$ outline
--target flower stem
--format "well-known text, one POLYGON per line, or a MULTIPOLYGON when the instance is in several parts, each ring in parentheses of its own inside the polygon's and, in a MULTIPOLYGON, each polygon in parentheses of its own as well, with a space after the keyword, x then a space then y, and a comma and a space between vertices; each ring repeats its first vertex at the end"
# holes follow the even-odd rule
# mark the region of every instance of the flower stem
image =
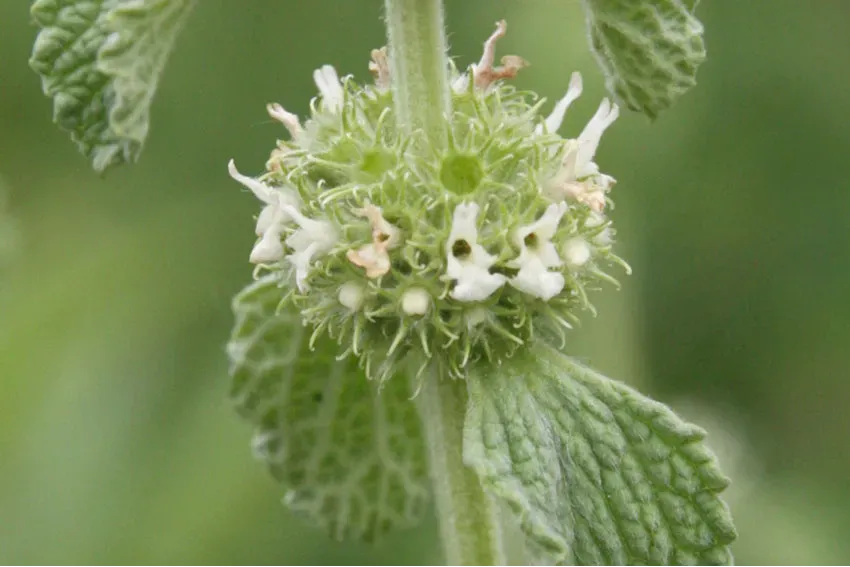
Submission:
POLYGON ((395 109, 399 126, 409 134, 420 130, 424 132, 431 147, 437 149, 445 146, 447 140, 446 121, 451 105, 448 72, 447 43, 445 33, 442 0, 385 0, 386 21, 389 44, 389 54, 395 109))
POLYGON ((435 375, 423 387, 417 399, 424 424, 429 456, 430 470, 436 503, 436 508, 446 560, 449 565, 505 565, 505 556, 501 527, 497 504, 484 490, 475 472, 464 464, 462 452, 463 440, 463 427, 468 395, 465 381, 435 375))

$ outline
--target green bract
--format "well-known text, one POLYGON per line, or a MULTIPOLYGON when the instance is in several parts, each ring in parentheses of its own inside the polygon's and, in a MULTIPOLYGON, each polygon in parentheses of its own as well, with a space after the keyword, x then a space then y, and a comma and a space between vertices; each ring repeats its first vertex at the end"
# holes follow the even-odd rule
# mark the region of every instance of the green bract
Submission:
POLYGON ((467 74, 454 73, 447 148, 426 153, 411 150, 427 142, 421 134, 402 135, 395 119, 388 67, 382 51, 375 51, 373 66, 378 75, 376 84, 363 86, 348 77, 340 81, 329 65, 314 74, 320 91, 305 125, 278 105, 269 105, 270 114, 290 128, 291 140, 279 143, 267 165, 268 171, 255 180, 241 175, 231 162, 231 174, 255 193, 266 205, 257 221, 258 240, 250 259, 278 279, 281 310, 295 305, 315 340, 325 333, 339 342, 341 355, 357 355, 368 377, 385 381, 404 362, 414 361, 420 370, 434 360, 445 375, 464 377, 467 366, 480 360, 500 362, 536 336, 560 342, 580 311, 591 308, 587 293, 609 277, 602 269, 619 260, 611 251, 613 230, 602 212, 614 178, 601 174, 592 159, 603 130, 617 117, 617 108, 605 101, 577 140, 564 140, 556 132, 564 112, 581 92, 580 76, 574 75, 570 90, 548 118, 539 113, 544 102, 501 81, 523 66, 520 58, 506 58, 504 67, 474 66, 467 74))

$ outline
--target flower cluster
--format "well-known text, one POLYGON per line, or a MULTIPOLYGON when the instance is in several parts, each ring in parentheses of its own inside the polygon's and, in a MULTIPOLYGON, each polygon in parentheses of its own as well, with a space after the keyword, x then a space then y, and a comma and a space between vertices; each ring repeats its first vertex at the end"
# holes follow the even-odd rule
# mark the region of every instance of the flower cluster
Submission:
POLYGON ((506 82, 527 64, 518 56, 506 56, 494 67, 496 42, 507 30, 501 21, 485 45, 481 60, 464 73, 453 72, 449 144, 429 158, 411 150, 421 132, 405 136, 395 124, 387 51, 374 49, 369 67, 375 77, 375 85, 359 86, 349 77, 342 79, 327 65, 313 73, 319 92, 306 123, 276 103, 268 106, 269 115, 283 124, 291 136, 272 151, 266 173, 256 179, 240 174, 231 160, 229 174, 265 204, 256 221, 257 240, 249 256, 251 263, 280 275, 282 303, 298 309, 316 336, 324 332, 339 340, 343 353, 359 356, 370 378, 388 379, 401 356, 424 367, 430 363, 444 365, 452 375, 463 376, 467 365, 481 359, 502 359, 533 338, 561 340, 581 309, 592 309, 586 294, 602 280, 614 281, 602 268, 619 260, 611 251, 614 235, 604 211, 615 179, 600 172, 594 160, 603 133, 618 118, 618 108, 605 99, 578 138, 563 140, 557 133, 566 112, 582 93, 581 75, 572 75, 567 93, 546 117, 538 115, 540 104, 533 95, 516 91, 506 82))

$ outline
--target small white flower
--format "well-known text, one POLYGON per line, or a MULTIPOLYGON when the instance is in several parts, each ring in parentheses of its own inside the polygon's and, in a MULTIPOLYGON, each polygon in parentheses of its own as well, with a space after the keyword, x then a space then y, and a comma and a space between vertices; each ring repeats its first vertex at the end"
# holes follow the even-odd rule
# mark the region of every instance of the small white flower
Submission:
POLYGON ((279 261, 284 257, 284 250, 281 241, 281 233, 277 230, 269 230, 263 234, 252 249, 249 257, 249 261, 254 264, 268 264, 279 261))
POLYGON ((285 224, 291 221, 291 217, 282 210, 283 205, 299 206, 299 199, 294 190, 283 188, 272 187, 258 180, 245 176, 237 171, 234 160, 231 159, 228 164, 229 173, 232 178, 247 188, 251 190, 254 195, 266 205, 257 218, 256 233, 259 237, 266 232, 275 220, 280 223, 285 224))
POLYGON ((608 99, 604 99, 597 111, 576 140, 571 140, 566 143, 561 169, 549 186, 548 191, 553 198, 558 199, 570 197, 589 206, 593 210, 599 212, 605 207, 605 195, 616 182, 613 177, 600 173, 598 166, 593 161, 603 133, 618 118, 619 110, 617 104, 612 105, 608 99))
POLYGON ((319 221, 307 218, 291 205, 286 205, 282 208, 300 227, 286 239, 286 244, 294 251, 285 258, 296 268, 296 281, 298 289, 303 293, 309 290, 306 280, 315 257, 325 254, 335 245, 338 239, 337 233, 332 224, 326 221, 319 221))
MULTIPOLYGON (((550 133, 555 133, 560 127, 565 116, 566 112, 573 102, 578 99, 582 92, 583 88, 582 78, 579 72, 574 72, 571 76, 570 82, 565 96, 558 101, 550 114, 544 121, 546 131, 550 133)), ((535 129, 535 133, 539 135, 544 132, 544 125, 538 125, 535 129)))
POLYGON ((298 117, 294 114, 287 111, 278 103, 271 103, 267 105, 267 111, 270 117, 282 123, 287 129, 294 140, 302 134, 303 130, 298 117))
POLYGON ((450 294, 452 298, 461 301, 480 301, 487 298, 504 284, 506 279, 502 274, 490 274, 489 269, 495 261, 495 257, 488 254, 484 248, 477 243, 478 234, 476 223, 479 207, 476 203, 464 203, 455 208, 450 236, 446 244, 447 266, 447 277, 457 282, 450 294))
POLYGON ((322 97, 326 109, 332 112, 338 111, 342 108, 344 100, 344 93, 343 88, 336 71, 331 65, 325 65, 314 71, 313 77, 322 97))
POLYGON ((577 237, 565 242, 562 249, 564 258, 567 265, 572 268, 579 268, 583 266, 590 260, 592 253, 590 246, 584 239, 577 237))
POLYGON ((519 269, 518 273, 510 280, 510 284, 521 291, 547 301, 562 291, 565 284, 564 276, 557 272, 550 272, 549 268, 561 267, 563 263, 552 241, 561 219, 568 209, 566 202, 561 202, 549 206, 541 217, 533 223, 519 228, 514 234, 514 241, 520 248, 520 255, 509 264, 519 269))
POLYGON ((354 264, 365 269, 368 278, 377 278, 389 272, 391 265, 388 250, 397 247, 401 239, 401 231, 384 219, 381 208, 368 203, 364 208, 354 212, 369 219, 371 224, 373 241, 355 250, 349 250, 345 256, 354 264))
POLYGON ((403 312, 408 315, 423 315, 427 312, 431 302, 430 294, 425 289, 413 287, 408 289, 403 293, 401 301, 403 312))
POLYGON ((292 221, 292 217, 284 210, 284 206, 296 207, 299 201, 296 193, 292 190, 271 187, 262 182, 239 173, 232 158, 227 167, 232 178, 246 187, 260 200, 266 204, 258 216, 255 231, 257 235, 261 237, 252 250, 249 260, 254 264, 276 262, 283 258, 283 248, 280 242, 280 237, 285 225, 292 221))
POLYGON ((577 178, 598 174, 599 170, 593 160, 604 132, 619 117, 619 108, 616 104, 612 104, 606 97, 601 103, 597 111, 588 123, 578 138, 579 145, 575 165, 576 169, 575 173, 577 178))
POLYGON ((365 299, 365 295, 363 287, 359 284, 354 282, 347 282, 340 287, 338 298, 340 303, 351 311, 358 311, 362 306, 365 299))

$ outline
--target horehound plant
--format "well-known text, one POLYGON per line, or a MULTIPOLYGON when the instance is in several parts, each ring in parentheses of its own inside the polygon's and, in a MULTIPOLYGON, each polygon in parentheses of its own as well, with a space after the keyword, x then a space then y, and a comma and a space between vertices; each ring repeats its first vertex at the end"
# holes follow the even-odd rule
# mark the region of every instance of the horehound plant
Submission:
MULTIPOLYGON (((607 214, 615 181, 594 161, 603 133, 618 119, 620 107, 604 98, 578 135, 564 139, 558 133, 566 111, 582 94, 582 77, 574 72, 565 95, 551 108, 535 94, 518 90, 511 83, 527 62, 511 54, 496 64, 497 43, 508 27, 499 21, 478 62, 461 71, 448 57, 440 0, 385 0, 388 47, 372 51, 368 67, 375 79, 365 86, 325 64, 313 73, 318 92, 303 120, 275 102, 266 110, 289 134, 273 148, 261 175, 245 175, 230 161, 229 174, 263 203, 255 224, 256 241, 248 256, 256 277, 234 300, 236 323, 228 348, 237 410, 255 427, 254 450, 285 487, 285 505, 327 528, 334 537, 376 539, 391 529, 415 525, 433 494, 446 560, 452 564, 730 564, 735 528, 719 493, 728 485, 699 428, 681 420, 665 406, 599 374, 561 353, 579 313, 593 311, 589 294, 629 268, 613 251, 615 233, 607 214), (522 545, 505 546, 507 538, 520 538, 522 545)), ((147 130, 147 113, 166 55, 193 3, 189 0, 95 2, 39 0, 32 12, 43 27, 31 60, 55 100, 56 117, 99 169, 136 158, 147 130), (73 48, 91 63, 67 74, 62 54, 73 48)), ((609 90, 630 108, 654 116, 691 85, 704 53, 694 0, 586 0, 591 44, 608 76, 609 90)))

